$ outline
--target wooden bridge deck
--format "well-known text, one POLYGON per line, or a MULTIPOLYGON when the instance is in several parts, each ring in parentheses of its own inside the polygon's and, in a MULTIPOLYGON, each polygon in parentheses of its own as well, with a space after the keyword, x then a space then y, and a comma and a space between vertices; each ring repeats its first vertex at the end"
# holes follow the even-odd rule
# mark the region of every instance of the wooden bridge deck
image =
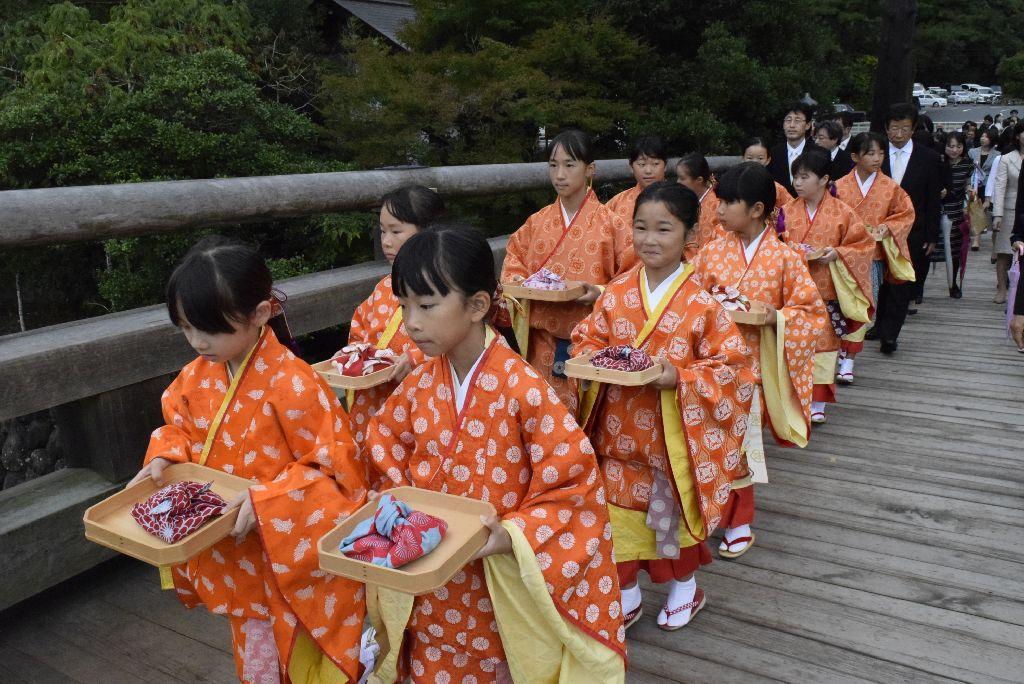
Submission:
MULTIPOLYGON (((1004 339, 999 306, 992 304, 991 268, 983 253, 973 255, 965 297, 957 302, 946 297, 941 271, 933 273, 920 314, 910 319, 896 357, 884 358, 871 343, 859 362, 856 386, 840 389, 840 401, 806 450, 769 449, 771 484, 758 489, 757 546, 737 562, 717 561, 697 577, 708 594, 708 608, 684 631, 664 634, 651 621, 663 598, 654 589, 646 592, 646 618, 630 630, 631 681, 716 682, 1022 682, 1024 678, 1024 464, 1020 449, 1024 403, 1024 358, 1004 339)), ((0 614, 0 665, 6 682, 234 682, 226 622, 200 611, 185 612, 171 595, 159 592, 154 570, 120 558, 0 614)))

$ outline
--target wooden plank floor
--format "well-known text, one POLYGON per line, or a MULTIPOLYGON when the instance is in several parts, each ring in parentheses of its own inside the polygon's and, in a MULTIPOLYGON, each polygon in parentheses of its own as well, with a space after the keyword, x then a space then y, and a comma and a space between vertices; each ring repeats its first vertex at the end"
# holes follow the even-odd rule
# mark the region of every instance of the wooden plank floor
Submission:
MULTIPOLYGON (((1024 682, 1024 458, 1019 447, 1024 435, 1024 358, 1003 337, 1001 307, 992 303, 993 275, 986 255, 974 253, 963 300, 948 299, 940 270, 930 276, 927 300, 905 328, 898 354, 883 358, 871 342, 858 362, 856 385, 840 389, 840 404, 830 408, 828 425, 817 429, 807 450, 768 449, 771 484, 758 489, 757 546, 736 562, 717 561, 697 576, 708 597, 708 608, 684 631, 664 634, 652 622, 664 597, 656 588, 645 586, 645 618, 630 630, 631 682, 992 682, 1024 682)), ((0 615, 0 670, 10 682, 235 682, 226 622, 201 611, 184 611, 170 593, 159 592, 154 570, 119 558, 0 615)))

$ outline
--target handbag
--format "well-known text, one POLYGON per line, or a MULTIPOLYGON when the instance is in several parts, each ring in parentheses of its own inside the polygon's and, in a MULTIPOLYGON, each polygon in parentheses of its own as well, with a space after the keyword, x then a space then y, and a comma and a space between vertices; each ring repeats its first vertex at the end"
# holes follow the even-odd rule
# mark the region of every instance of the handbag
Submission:
POLYGON ((975 198, 968 203, 967 214, 970 220, 972 228, 971 232, 974 236, 984 234, 990 229, 990 222, 988 214, 983 208, 983 204, 979 199, 975 198))

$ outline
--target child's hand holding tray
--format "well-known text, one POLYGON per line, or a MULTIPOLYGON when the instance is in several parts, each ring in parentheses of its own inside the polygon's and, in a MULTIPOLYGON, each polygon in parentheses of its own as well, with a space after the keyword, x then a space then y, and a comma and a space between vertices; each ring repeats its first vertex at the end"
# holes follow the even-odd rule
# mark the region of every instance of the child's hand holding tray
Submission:
MULTIPOLYGON (((130 486, 87 509, 83 517, 86 539, 155 566, 164 566, 184 563, 227 536, 234 527, 239 508, 230 509, 222 515, 213 517, 194 532, 173 543, 167 543, 145 530, 131 515, 133 505, 146 500, 161 488, 150 477, 130 486)), ((163 472, 165 486, 181 481, 212 482, 212 490, 229 503, 253 484, 249 480, 191 462, 169 465, 163 472)))
POLYGON ((755 301, 751 301, 748 310, 741 310, 737 309, 728 311, 732 320, 738 324, 761 326, 766 324, 768 320, 768 315, 767 310, 762 303, 755 301))
POLYGON ((337 575, 413 595, 429 593, 445 585, 484 546, 491 532, 479 518, 495 516, 496 512, 491 504, 479 500, 411 487, 399 487, 385 491, 413 509, 444 520, 447 524, 447 530, 439 545, 429 553, 397 568, 386 567, 348 557, 339 550, 341 541, 351 534, 360 522, 373 516, 377 508, 376 500, 369 501, 318 541, 320 569, 337 575))

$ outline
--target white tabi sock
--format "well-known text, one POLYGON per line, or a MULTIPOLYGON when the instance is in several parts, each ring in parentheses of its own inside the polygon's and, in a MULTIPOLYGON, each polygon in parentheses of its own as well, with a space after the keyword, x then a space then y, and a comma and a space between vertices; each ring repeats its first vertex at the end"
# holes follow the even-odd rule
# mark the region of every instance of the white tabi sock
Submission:
POLYGON ((636 609, 641 604, 642 598, 642 593, 638 583, 632 587, 622 589, 622 601, 621 601, 623 613, 629 613, 636 609))
POLYGON ((852 374, 854 369, 854 358, 843 358, 839 363, 839 374, 852 374))
POLYGON ((811 413, 825 413, 826 402, 812 401, 811 406, 811 413))
MULTIPOLYGON (((695 577, 691 576, 689 580, 682 581, 672 580, 667 605, 671 610, 693 601, 697 586, 695 577)), ((658 624, 662 625, 677 626, 687 623, 692 613, 692 609, 675 613, 669 618, 663 608, 658 617, 658 624)))

